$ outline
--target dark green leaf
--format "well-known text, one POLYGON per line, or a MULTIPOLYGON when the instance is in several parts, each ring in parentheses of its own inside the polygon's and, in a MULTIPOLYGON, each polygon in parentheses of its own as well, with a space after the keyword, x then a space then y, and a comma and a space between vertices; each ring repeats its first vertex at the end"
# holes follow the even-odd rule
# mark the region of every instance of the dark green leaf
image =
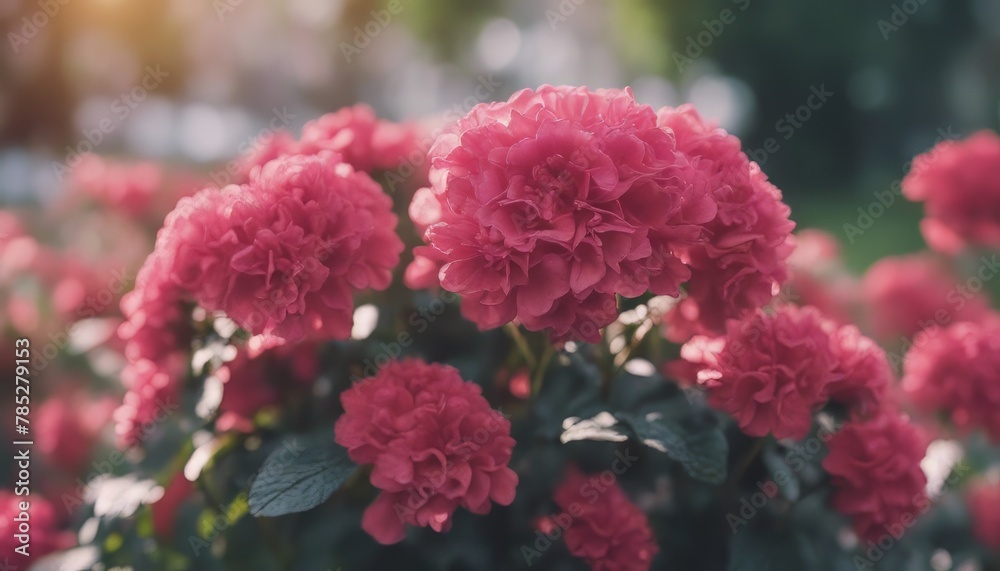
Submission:
POLYGON ((348 479, 357 467, 348 457, 345 449, 333 442, 329 434, 311 437, 297 436, 287 440, 267 458, 251 485, 249 496, 250 511, 255 516, 276 516, 308 510, 322 503, 348 479))
POLYGON ((701 423, 690 417, 665 414, 661 410, 641 414, 619 413, 615 416, 631 428, 643 444, 666 454, 683 465, 688 474, 697 479, 716 484, 722 483, 726 479, 728 444, 721 430, 716 426, 706 423, 701 423))

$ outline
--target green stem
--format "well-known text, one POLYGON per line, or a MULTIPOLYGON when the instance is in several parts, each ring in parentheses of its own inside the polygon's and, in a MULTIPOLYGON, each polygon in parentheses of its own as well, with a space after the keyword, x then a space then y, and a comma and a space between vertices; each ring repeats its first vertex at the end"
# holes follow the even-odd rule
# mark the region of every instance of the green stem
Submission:
POLYGON ((550 362, 556 351, 550 343, 546 348, 541 358, 541 362, 534 372, 531 385, 531 399, 534 400, 540 392, 546 371, 550 362))
POLYGON ((506 330, 511 337, 520 352, 524 358, 529 369, 535 370, 537 363, 537 361, 526 340, 518 327, 512 323, 508 323, 505 327, 506 330))

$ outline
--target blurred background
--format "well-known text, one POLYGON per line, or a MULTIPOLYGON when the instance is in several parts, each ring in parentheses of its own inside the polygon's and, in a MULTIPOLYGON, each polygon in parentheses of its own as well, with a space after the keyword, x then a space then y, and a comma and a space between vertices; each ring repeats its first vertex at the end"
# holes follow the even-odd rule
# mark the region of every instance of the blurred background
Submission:
POLYGON ((995 0, 816 1, 764 0, 505 0, 416 2, 412 0, 1 0, 0 17, 7 44, 0 52, 0 197, 6 207, 53 200, 77 154, 84 151, 195 166, 209 172, 241 153, 263 132, 276 127, 297 131, 307 120, 345 105, 365 101, 389 119, 455 117, 477 102, 504 99, 520 88, 548 83, 633 88, 639 100, 656 106, 690 103, 743 140, 745 148, 784 192, 800 225, 826 228, 842 241, 848 264, 859 270, 883 255, 921 248, 917 223, 920 207, 897 199, 871 231, 849 240, 843 224, 858 224, 858 207, 866 208, 905 174, 909 159, 945 137, 962 137, 982 128, 997 128, 1000 92, 1000 3, 995 0))

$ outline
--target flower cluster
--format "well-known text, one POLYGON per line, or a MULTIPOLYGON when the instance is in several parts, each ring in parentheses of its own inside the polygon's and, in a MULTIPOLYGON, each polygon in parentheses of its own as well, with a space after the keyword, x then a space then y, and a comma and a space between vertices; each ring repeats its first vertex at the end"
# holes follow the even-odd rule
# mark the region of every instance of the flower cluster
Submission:
POLYGON ((293 156, 275 160, 254 171, 248 184, 207 190, 181 201, 167 218, 153 252, 138 275, 136 289, 122 302, 126 321, 119 334, 128 341, 129 367, 123 377, 130 392, 118 413, 119 431, 127 443, 134 442, 137 429, 157 415, 156 401, 174 401, 179 370, 168 358, 173 350, 184 346, 182 301, 191 297, 208 311, 222 311, 249 332, 275 339, 274 343, 310 338, 348 338, 353 320, 353 293, 358 290, 386 288, 404 245, 394 231, 396 223, 390 200, 376 183, 329 152, 311 157, 293 156))
POLYGON ((813 413, 829 400, 841 401, 862 412, 876 410, 892 379, 892 372, 884 352, 852 326, 838 326, 826 319, 814 308, 782 306, 773 315, 760 311, 744 320, 729 320, 725 336, 716 338, 697 336, 682 347, 681 356, 697 373, 697 381, 708 388, 710 404, 732 415, 745 433, 754 436, 772 434, 777 438, 804 438, 811 427, 813 413))
MULTIPOLYGON (((548 330, 555 339, 596 340, 617 314, 616 295, 634 297, 647 293, 677 296, 683 283, 691 279, 691 304, 702 300, 700 291, 719 293, 724 316, 755 308, 770 300, 777 282, 784 278, 784 260, 790 252, 788 210, 777 191, 739 149, 738 140, 706 126, 691 109, 656 111, 635 101, 630 90, 602 90, 546 86, 517 92, 507 102, 478 105, 439 139, 430 150, 431 186, 418 192, 409 211, 417 227, 425 230, 426 247, 418 248, 407 278, 412 288, 430 284, 436 271, 442 288, 464 295, 463 313, 482 328, 493 328, 515 320, 532 330, 548 330)), ((710 326, 719 321, 704 308, 697 320, 710 326)))
POLYGON ((453 512, 461 505, 475 514, 489 513, 492 502, 507 506, 513 501, 518 477, 508 466, 515 441, 510 436, 510 423, 483 398, 479 386, 463 380, 455 368, 414 360, 390 362, 373 377, 364 380, 340 395, 345 412, 335 424, 335 440, 347 449, 351 459, 360 464, 374 464, 370 480, 382 492, 365 512, 361 526, 380 543, 389 544, 400 541, 404 536, 406 524, 444 531, 450 529, 453 512))
POLYGON ((1000 441, 1000 416, 996 413, 1000 405, 1000 385, 996 381, 1000 358, 1000 318, 993 314, 979 323, 961 322, 937 331, 928 343, 916 344, 905 356, 902 388, 917 406, 926 411, 942 411, 948 413, 955 424, 962 429, 983 428, 994 441, 1000 441))
POLYGON ((586 561, 594 571, 648 571, 659 549, 646 516, 628 497, 615 482, 609 486, 602 482, 596 486, 590 478, 574 467, 568 471, 563 481, 554 492, 554 498, 563 513, 554 518, 557 523, 561 519, 569 522, 564 531, 564 539, 569 553, 586 561))
POLYGON ((658 112, 658 123, 675 135, 677 148, 687 159, 689 166, 684 173, 684 181, 709 194, 716 207, 716 214, 703 228, 702 238, 686 249, 682 259, 692 268, 686 298, 681 300, 666 322, 677 332, 667 333, 672 339, 681 340, 685 333, 718 333, 724 329, 726 320, 742 317, 769 302, 787 276, 786 260, 794 248, 791 232, 795 224, 789 220, 790 209, 783 203, 780 191, 769 182, 756 163, 751 162, 742 151, 739 139, 704 121, 691 105, 685 105, 675 109, 665 108, 658 112))
POLYGON ((902 183, 903 194, 910 200, 925 202, 925 217, 921 224, 922 233, 930 246, 938 251, 953 254, 967 246, 981 245, 1000 248, 1000 136, 991 131, 981 131, 962 141, 945 140, 926 153, 915 158, 911 170, 902 183))
POLYGON ((887 411, 866 421, 849 422, 828 440, 829 453, 823 461, 823 468, 830 474, 835 491, 831 499, 834 509, 853 518, 855 530, 863 540, 876 542, 884 535, 900 536, 899 530, 908 528, 931 506, 925 490, 927 480, 920 467, 927 445, 925 437, 904 418, 894 413, 887 411))

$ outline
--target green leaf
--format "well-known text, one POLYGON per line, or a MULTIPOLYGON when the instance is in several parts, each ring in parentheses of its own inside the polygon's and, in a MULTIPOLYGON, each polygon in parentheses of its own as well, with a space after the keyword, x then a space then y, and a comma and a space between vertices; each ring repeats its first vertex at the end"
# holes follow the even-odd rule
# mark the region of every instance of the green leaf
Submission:
POLYGON ((348 457, 346 450, 332 441, 331 436, 326 433, 319 436, 297 436, 287 440, 267 458, 251 484, 249 496, 250 513, 256 517, 281 515, 309 510, 325 501, 353 474, 357 467, 348 457))
POLYGON ((665 453, 674 460, 682 464, 688 474, 697 479, 714 484, 721 484, 726 479, 728 444, 721 430, 716 426, 706 423, 702 423, 691 417, 671 414, 658 410, 641 414, 621 413, 615 414, 618 419, 629 426, 644 445, 665 453))

